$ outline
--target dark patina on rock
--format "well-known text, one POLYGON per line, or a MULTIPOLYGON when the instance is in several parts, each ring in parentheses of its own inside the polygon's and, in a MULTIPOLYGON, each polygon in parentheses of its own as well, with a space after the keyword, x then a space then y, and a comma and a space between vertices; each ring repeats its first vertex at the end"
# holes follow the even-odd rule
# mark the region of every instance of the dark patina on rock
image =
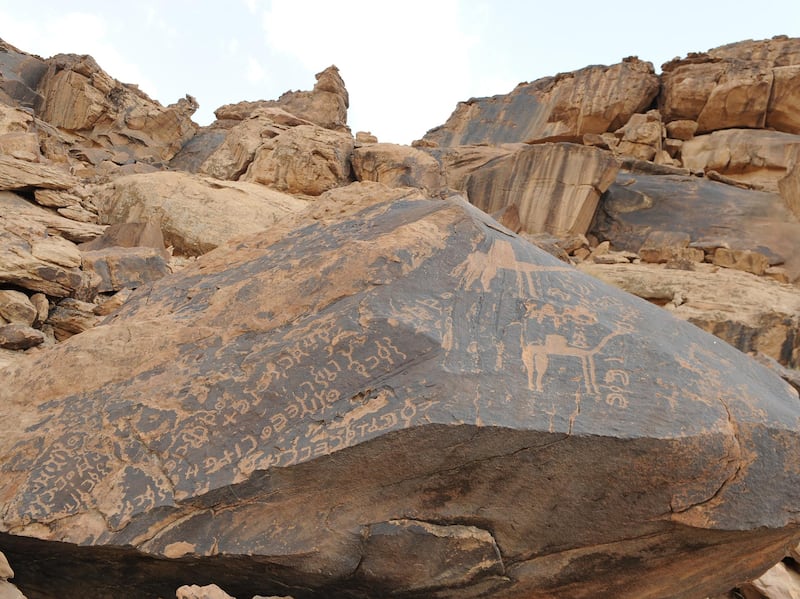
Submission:
POLYGON ((796 533, 800 453, 797 398, 781 380, 736 350, 649 304, 590 278, 538 250, 461 200, 396 200, 322 222, 273 229, 206 255, 184 270, 141 289, 107 323, 4 370, 0 398, 0 549, 14 565, 17 585, 31 596, 47 596, 56 587, 62 597, 85 596, 87 588, 108 589, 95 596, 113 596, 116 576, 129 597, 172 593, 179 584, 215 582, 238 597, 256 594, 363 597, 702 597, 723 591, 775 563, 796 533), (51 575, 36 576, 45 560, 51 575))

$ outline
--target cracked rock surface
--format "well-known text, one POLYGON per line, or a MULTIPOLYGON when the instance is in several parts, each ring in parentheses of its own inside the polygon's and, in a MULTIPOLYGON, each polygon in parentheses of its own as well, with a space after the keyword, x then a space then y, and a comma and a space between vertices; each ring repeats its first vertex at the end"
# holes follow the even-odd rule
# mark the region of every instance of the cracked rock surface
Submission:
POLYGON ((98 326, 45 351, 16 360, 5 369, 0 399, 6 413, 0 424, 0 548, 14 565, 17 583, 31 597, 115 596, 122 584, 128 597, 170 596, 181 584, 218 584, 236 597, 264 593, 308 597, 659 597, 694 598, 723 592, 777 562, 797 530, 800 449, 798 397, 778 377, 732 348, 662 310, 574 270, 505 229, 458 197, 442 200, 402 198, 388 203, 354 203, 321 220, 300 214, 252 237, 225 244, 174 274, 135 291, 123 307, 98 326))

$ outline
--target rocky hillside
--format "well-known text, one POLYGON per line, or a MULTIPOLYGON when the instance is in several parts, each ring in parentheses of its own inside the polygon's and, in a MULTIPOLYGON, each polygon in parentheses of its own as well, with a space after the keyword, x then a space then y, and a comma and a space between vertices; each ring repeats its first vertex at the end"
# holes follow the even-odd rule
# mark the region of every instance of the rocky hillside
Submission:
POLYGON ((336 66, 318 73, 312 90, 220 107, 208 128, 191 122, 197 102, 189 96, 167 108, 101 70, 91 57, 64 54, 44 59, 0 43, 0 598, 107 597, 206 599, 230 597, 473 598, 779 599, 800 594, 800 398, 800 38, 735 43, 665 64, 660 74, 636 57, 522 84, 509 94, 461 102, 447 121, 410 146, 388 144, 347 127, 348 92, 336 66))

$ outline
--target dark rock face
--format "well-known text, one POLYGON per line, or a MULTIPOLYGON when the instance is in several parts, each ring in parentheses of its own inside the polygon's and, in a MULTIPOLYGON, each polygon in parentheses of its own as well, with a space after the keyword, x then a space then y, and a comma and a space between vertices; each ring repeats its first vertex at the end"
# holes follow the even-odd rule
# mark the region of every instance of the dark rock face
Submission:
POLYGON ((681 231, 689 234, 691 243, 713 253, 715 247, 757 251, 767 256, 771 264, 784 263, 791 279, 800 275, 800 245, 800 221, 787 209, 779 194, 740 188, 695 177, 675 175, 654 175, 620 172, 615 183, 611 185, 603 196, 590 231, 602 239, 613 239, 616 248, 638 251, 651 231, 681 231))
POLYGON ((0 549, 15 567, 17 585, 32 596, 84 597, 88 588, 104 589, 97 596, 170 594, 179 584, 215 582, 235 595, 454 597, 706 597, 760 572, 782 557, 786 543, 796 535, 800 404, 783 381, 727 345, 649 305, 577 272, 508 232, 462 200, 401 200, 292 230, 278 227, 201 257, 196 264, 137 291, 121 311, 103 325, 9 368, 0 395, 5 415, 0 421, 0 549), (88 369, 101 355, 105 368, 88 369), (36 574, 46 562, 50 575, 36 574))

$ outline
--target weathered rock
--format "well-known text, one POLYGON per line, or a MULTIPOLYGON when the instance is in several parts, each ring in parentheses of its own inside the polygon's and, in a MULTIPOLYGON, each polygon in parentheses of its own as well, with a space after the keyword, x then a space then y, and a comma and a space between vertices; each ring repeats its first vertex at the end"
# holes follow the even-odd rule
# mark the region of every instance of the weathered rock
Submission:
POLYGON ((39 57, 29 55, 0 39, 0 98, 3 94, 16 105, 32 109, 41 98, 37 91, 40 80, 47 70, 47 63, 39 57))
POLYGON ((702 54, 691 54, 685 59, 677 59, 663 65, 662 90, 658 103, 666 121, 688 119, 698 121, 698 133, 738 127, 755 128, 767 127, 792 133, 800 133, 800 119, 797 115, 796 107, 800 92, 797 75, 800 71, 800 40, 782 37, 758 42, 750 41, 719 47, 702 54))
POLYGON ((86 597, 95 587, 110 595, 122 587, 128 597, 167 596, 188 579, 199 585, 214 582, 239 597, 273 593, 300 596, 421 596, 376 579, 363 569, 371 531, 397 531, 402 541, 418 526, 426 532, 425 552, 396 553, 395 568, 413 588, 428 588, 438 597, 670 597, 684 599, 722 592, 776 562, 796 534, 800 404, 780 378, 705 333, 547 256, 460 200, 395 200, 287 232, 283 224, 211 253, 134 296, 103 325, 6 367, 0 391, 0 472, 0 547, 14 563, 19 584, 32 594, 86 597), (470 536, 480 542, 446 573, 440 550, 470 536), (36 577, 36 563, 48 564, 48 577, 36 577), (457 578, 459 586, 434 586, 457 578), (492 542, 499 553, 486 560, 492 542))
POLYGON ((83 252, 83 270, 89 273, 96 273, 101 280, 97 286, 97 292, 105 292, 118 291, 124 288, 134 289, 140 286, 157 280, 171 272, 162 252, 150 247, 111 247, 102 249, 83 252))
POLYGON ((769 368, 789 384, 800 393, 800 370, 787 368, 771 357, 759 352, 751 352, 751 355, 761 364, 769 368))
POLYGON ((441 146, 466 145, 484 143, 493 144, 547 140, 580 141, 585 133, 602 133, 615 130, 624 125, 634 113, 640 112, 649 106, 658 92, 659 82, 651 64, 633 57, 613 66, 592 66, 576 71, 521 84, 509 94, 461 102, 445 124, 429 131, 424 138, 441 146))
POLYGON ((276 136, 292 127, 303 125, 312 126, 311 122, 297 117, 277 107, 264 107, 254 110, 247 118, 232 121, 232 125, 227 127, 225 121, 215 123, 207 134, 208 140, 197 148, 193 138, 191 146, 186 146, 170 163, 176 167, 226 180, 236 180, 245 172, 255 156, 257 150, 265 141, 276 136), (218 143, 215 134, 225 131, 224 136, 218 143))
POLYGON ((778 181, 778 186, 779 192, 786 206, 796 218, 800 219, 800 160, 797 159, 800 157, 800 152, 796 146, 789 161, 789 164, 786 175, 778 181))
POLYGON ((779 562, 765 573, 755 580, 743 586, 740 590, 745 593, 754 591, 761 597, 768 599, 800 599, 800 573, 787 567, 785 563, 779 562))
POLYGON ((176 594, 176 599, 234 599, 219 587, 214 584, 202 586, 194 585, 184 585, 177 589, 176 594))
POLYGON ((29 298, 36 311, 36 315, 33 324, 38 325, 46 321, 49 311, 49 301, 46 295, 42 293, 34 293, 29 298))
POLYGON ((662 150, 662 141, 666 134, 659 112, 655 110, 651 110, 644 114, 639 113, 632 115, 626 124, 615 132, 620 142, 614 147, 618 153, 644 160, 653 160, 662 150))
POLYGON ((697 129, 698 125, 696 121, 688 120, 675 120, 665 124, 666 131, 668 136, 677 140, 685 141, 693 138, 697 129))
POLYGON ((349 95, 336 66, 332 66, 315 75, 317 82, 312 91, 287 91, 277 100, 246 102, 222 106, 214 112, 218 120, 244 120, 251 117, 256 111, 265 108, 278 108, 290 113, 296 117, 325 128, 350 133, 346 123, 349 104, 349 95))
POLYGON ((15 190, 35 188, 68 189, 76 184, 77 180, 63 169, 57 166, 52 166, 40 163, 36 163, 6 155, 0 155, 0 190, 15 190))
POLYGON ((499 146, 492 146, 480 145, 426 148, 424 149, 439 161, 444 179, 445 185, 449 188, 461 191, 466 191, 467 179, 472 172, 496 159, 506 157, 526 146, 522 144, 503 144, 499 146))
POLYGON ((374 143, 354 149, 352 161, 356 180, 380 182, 390 187, 414 187, 419 188, 432 195, 438 195, 443 187, 443 178, 439 162, 428 153, 413 147, 386 143, 374 143))
POLYGON ((0 580, 0 599, 26 599, 26 597, 21 593, 17 587, 9 582, 4 580, 0 580))
POLYGON ((770 191, 778 192, 778 181, 786 175, 792 158, 793 146, 800 146, 800 135, 771 131, 757 130, 731 129, 697 137, 683 143, 681 149, 682 165, 694 172, 716 171, 737 181, 759 185, 770 191))
POLYGON ((800 368, 800 298, 795 287, 780 284, 770 279, 760 278, 732 269, 719 269, 707 264, 697 264, 694 271, 665 268, 661 265, 636 264, 624 265, 601 265, 585 262, 578 265, 579 269, 621 289, 667 308, 675 315, 717 336, 743 352, 760 352, 791 368, 800 368))
POLYGON ((44 342, 45 338, 42 332, 29 326, 18 323, 13 323, 0 326, 0 348, 16 350, 25 349, 37 346, 44 342))
POLYGON ((358 131, 355 136, 356 143, 364 144, 369 143, 378 143, 378 138, 370 132, 358 131))
POLYGON ((759 276, 764 274, 769 265, 769 258, 762 253, 749 250, 733 250, 725 248, 719 248, 714 253, 713 264, 720 266, 745 271, 759 276))
POLYGON ((702 249, 689 247, 690 237, 688 233, 676 231, 653 231, 647 237, 639 250, 638 254, 644 262, 653 263, 665 263, 675 260, 688 260, 692 262, 703 262, 705 255, 702 249))
POLYGON ((7 559, 4 554, 0 551, 0 579, 10 579, 14 577, 14 573, 7 559))
POLYGON ((26 228, 37 227, 46 233, 55 233, 68 240, 77 243, 89 241, 102 234, 106 227, 91 223, 78 222, 31 203, 15 193, 0 191, 0 209, 7 223, 17 222, 26 228))
POLYGON ((79 245, 79 249, 83 252, 106 249, 115 247, 130 248, 138 247, 155 249, 166 259, 170 256, 166 250, 163 236, 160 226, 150 220, 143 222, 129 222, 117 223, 109 226, 102 235, 88 242, 79 245))
POLYGON ((493 213, 512 203, 517 206, 523 230, 532 233, 545 232, 557 235, 585 233, 592 221, 600 196, 614 180, 618 166, 612 155, 604 150, 572 144, 559 143, 528 146, 506 157, 498 158, 475 170, 468 178, 466 186, 470 202, 487 212, 493 213))
POLYGON ((611 185, 602 198, 590 231, 599 238, 612 240, 615 248, 637 252, 652 230, 688 232, 692 241, 690 247, 699 247, 712 254, 716 246, 738 250, 754 250, 767 256, 774 265, 784 260, 789 279, 794 280, 800 275, 800 222, 785 206, 781 198, 776 194, 738 188, 700 178, 671 175, 658 176, 620 172, 615 183, 611 185))
POLYGON ((290 194, 303 194, 316 196, 332 188, 344 185, 351 181, 351 156, 354 146, 354 140, 349 134, 330 130, 314 125, 299 125, 288 130, 262 144, 241 180, 259 183, 290 194))
POLYGON ((0 316, 6 321, 10 323, 17 323, 29 326, 33 325, 37 318, 37 309, 26 294, 19 291, 6 289, 0 289, 0 316))
POLYGON ((60 238, 48 235, 46 226, 37 220, 40 216, 42 221, 60 224, 58 220, 67 221, 61 217, 52 217, 43 209, 28 203, 23 199, 8 192, 0 192, 0 207, 4 211, 0 220, 0 282, 57 297, 82 294, 88 287, 88 280, 77 266, 80 262, 80 254, 75 246, 60 238))
POLYGON ((178 172, 165 172, 121 177, 99 189, 97 195, 101 219, 106 223, 142 222, 158 222, 166 242, 182 253, 193 255, 205 253, 235 236, 252 233, 272 225, 282 217, 306 209, 307 202, 259 185, 241 182, 224 182, 178 172))
POLYGON ((56 340, 62 341, 76 334, 81 333, 96 326, 102 320, 98 314, 98 305, 70 298, 65 298, 57 303, 49 313, 46 323, 52 327, 56 340))
POLYGON ((379 586, 393 589, 393 593, 428 591, 443 587, 454 587, 468 584, 477 578, 505 574, 499 549, 489 531, 471 526, 449 525, 444 526, 421 521, 402 519, 380 523, 369 527, 365 536, 363 556, 358 571, 360 577, 379 586), (408 559, 415 555, 426 555, 426 559, 407 569, 397 568, 398 557, 408 559))
POLYGON ((103 71, 91 57, 60 54, 48 60, 48 69, 37 87, 42 97, 36 106, 37 115, 55 127, 78 133, 96 145, 111 152, 113 162, 120 165, 133 160, 165 161, 170 159, 195 132, 196 126, 190 118, 199 105, 189 96, 167 107, 163 107, 134 86, 122 84, 103 71))

